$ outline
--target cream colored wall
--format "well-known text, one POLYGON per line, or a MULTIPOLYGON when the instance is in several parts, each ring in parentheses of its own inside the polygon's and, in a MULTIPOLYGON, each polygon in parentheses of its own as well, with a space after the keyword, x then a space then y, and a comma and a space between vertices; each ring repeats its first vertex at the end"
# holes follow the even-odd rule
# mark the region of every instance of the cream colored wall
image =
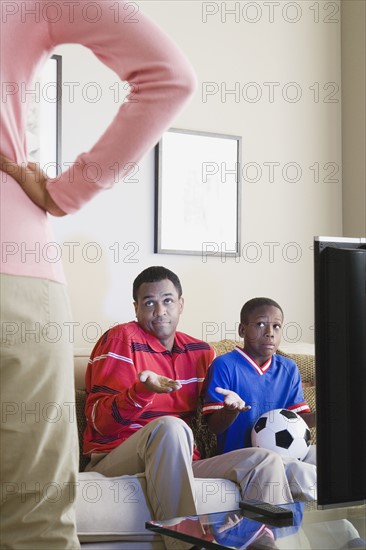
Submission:
POLYGON ((366 2, 357 0, 343 0, 341 4, 341 16, 342 20, 341 29, 342 51, 341 65, 342 69, 342 129, 343 187, 343 231, 345 236, 357 237, 366 236, 366 162, 365 158, 366 150, 366 69, 366 2))
MULTIPOLYGON (((118 183, 113 190, 102 194, 75 215, 53 222, 57 237, 63 245, 63 257, 74 314, 74 326, 69 328, 76 347, 90 347, 103 330, 117 322, 133 319, 131 288, 134 277, 148 265, 164 265, 177 272, 182 281, 186 305, 179 329, 208 340, 235 337, 240 309, 244 301, 254 296, 267 295, 279 301, 285 312, 284 341, 288 343, 313 340, 313 282, 312 241, 314 235, 342 235, 340 60, 340 2, 220 2, 150 1, 138 4, 174 37, 190 58, 197 73, 199 84, 194 100, 174 122, 173 127, 242 135, 243 161, 240 258, 208 257, 153 254, 154 203, 153 157, 151 152, 141 161, 133 182, 118 183), (217 90, 214 95, 204 95, 208 89, 217 90), (237 97, 228 91, 238 90, 237 97)), ((63 160, 71 162, 80 151, 90 147, 118 107, 114 100, 116 77, 99 64, 89 52, 74 45, 58 49, 63 55, 64 82, 78 82, 73 102, 64 92, 63 111, 63 160), (92 81, 97 83, 100 99, 93 104, 92 81)))

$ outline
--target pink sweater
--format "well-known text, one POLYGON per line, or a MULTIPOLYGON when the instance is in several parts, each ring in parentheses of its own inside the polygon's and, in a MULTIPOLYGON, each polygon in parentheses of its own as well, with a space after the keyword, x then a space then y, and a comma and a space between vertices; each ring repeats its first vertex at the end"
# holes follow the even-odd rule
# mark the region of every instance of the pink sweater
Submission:
MULTIPOLYGON (((113 0, 67 2, 63 0, 45 0, 15 1, 1 1, 1 134, 0 151, 19 163, 26 162, 25 126, 26 106, 22 99, 21 88, 31 89, 32 81, 43 63, 51 54, 55 46, 66 43, 76 43, 90 48, 101 61, 117 73, 122 81, 128 81, 132 86, 134 101, 123 104, 111 124, 90 151, 81 153, 75 160, 75 164, 56 178, 48 180, 47 187, 54 201, 67 213, 75 212, 100 191, 113 185, 115 178, 115 166, 125 167, 127 163, 137 163, 146 152, 154 146, 193 92, 195 85, 194 73, 186 58, 168 36, 149 19, 138 10, 130 17, 131 7, 137 8, 137 4, 113 0), (83 167, 90 162, 97 163, 101 177, 95 183, 83 177, 83 167)), ((34 204, 11 176, 1 173, 1 207, 2 273, 38 277, 63 282, 64 276, 59 263, 52 263, 44 253, 49 243, 54 241, 46 213, 34 204)), ((79 123, 75 120, 75 133, 79 123)))

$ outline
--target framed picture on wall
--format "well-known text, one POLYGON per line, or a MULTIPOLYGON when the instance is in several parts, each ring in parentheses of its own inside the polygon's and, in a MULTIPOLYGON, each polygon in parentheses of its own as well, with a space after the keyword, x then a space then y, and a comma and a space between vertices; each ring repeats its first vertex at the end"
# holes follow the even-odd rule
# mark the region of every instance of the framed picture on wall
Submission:
POLYGON ((40 167, 45 171, 48 177, 54 177, 61 172, 61 149, 62 79, 62 57, 59 55, 53 55, 43 66, 41 72, 37 77, 31 88, 32 92, 28 91, 29 103, 28 108, 26 130, 27 154, 29 161, 39 163, 40 167))
POLYGON ((235 256, 239 254, 240 228, 240 206, 241 198, 240 187, 241 137, 237 136, 177 129, 173 128, 164 133, 155 150, 155 238, 154 249, 155 253, 206 255, 217 255, 222 253, 235 256))

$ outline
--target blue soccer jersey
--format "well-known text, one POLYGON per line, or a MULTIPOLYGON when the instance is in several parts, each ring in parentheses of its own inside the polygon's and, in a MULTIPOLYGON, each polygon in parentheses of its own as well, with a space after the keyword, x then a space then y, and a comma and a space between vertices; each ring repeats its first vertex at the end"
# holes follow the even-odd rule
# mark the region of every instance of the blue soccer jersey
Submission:
POLYGON ((251 446, 251 430, 258 417, 267 411, 279 408, 286 408, 298 413, 311 412, 304 398, 300 374, 295 362, 280 355, 273 355, 264 365, 260 366, 245 352, 238 347, 232 351, 215 359, 209 369, 203 408, 203 414, 210 414, 219 409, 223 408, 223 396, 214 391, 216 387, 233 390, 252 408, 245 412, 240 413, 231 426, 223 433, 217 436, 218 449, 220 453, 251 446))

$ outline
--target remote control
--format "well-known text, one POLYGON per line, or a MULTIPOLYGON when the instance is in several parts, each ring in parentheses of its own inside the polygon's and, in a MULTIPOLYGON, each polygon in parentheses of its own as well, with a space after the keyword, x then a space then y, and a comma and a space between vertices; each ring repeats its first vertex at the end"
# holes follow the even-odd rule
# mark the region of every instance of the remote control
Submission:
POLYGON ((284 508, 279 506, 264 502, 250 502, 240 501, 239 504, 240 508, 247 510, 252 511, 260 515, 267 516, 273 518, 279 519, 288 518, 292 518, 293 514, 292 510, 284 508))

